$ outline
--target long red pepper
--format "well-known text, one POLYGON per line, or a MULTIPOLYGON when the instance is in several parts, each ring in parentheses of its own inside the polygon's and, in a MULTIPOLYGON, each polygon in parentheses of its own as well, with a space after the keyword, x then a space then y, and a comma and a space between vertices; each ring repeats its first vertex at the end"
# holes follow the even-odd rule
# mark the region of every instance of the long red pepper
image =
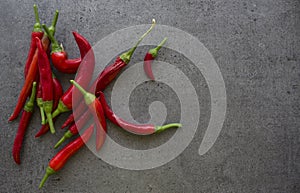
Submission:
POLYGON ((39 17, 38 12, 37 6, 35 3, 33 7, 34 9, 34 11, 36 23, 34 24, 34 28, 31 34, 31 41, 30 48, 29 50, 27 59, 25 64, 24 73, 24 74, 25 79, 28 73, 29 69, 29 68, 33 58, 36 48, 35 38, 38 37, 40 40, 43 36, 43 32, 41 26, 39 17))
POLYGON ((152 65, 152 61, 157 57, 158 50, 159 51, 165 42, 166 42, 167 38, 164 38, 160 44, 156 47, 154 48, 149 50, 146 54, 144 60, 144 70, 146 74, 151 80, 155 80, 152 70, 151 63, 152 65))
POLYGON ((69 143, 52 158, 49 163, 47 168, 46 169, 46 173, 43 178, 39 186, 39 188, 42 188, 48 177, 53 174, 59 171, 66 163, 69 158, 73 155, 89 140, 92 135, 94 127, 93 123, 84 133, 73 141, 69 143))
POLYGON ((74 116, 72 112, 70 115, 66 120, 61 127, 61 129, 62 129, 74 123, 74 116))
MULTIPOLYGON (((106 67, 97 78, 94 82, 89 90, 90 92, 94 92, 95 89, 97 97, 99 94, 98 92, 102 91, 106 88, 108 84, 110 84, 125 66, 129 63, 134 52, 139 44, 152 30, 156 23, 154 19, 153 18, 151 27, 141 36, 136 44, 128 51, 122 54, 118 57, 117 58, 114 63, 106 67)), ((75 108, 76 113, 78 113, 85 112, 86 108, 86 107, 83 101, 75 108)), ((72 116, 74 115, 69 115, 72 116)))
POLYGON ((98 152, 104 143, 106 138, 107 127, 106 126, 106 121, 104 115, 104 114, 101 103, 96 99, 95 95, 92 94, 86 91, 77 83, 73 80, 69 81, 81 92, 84 98, 85 102, 88 106, 91 113, 93 115, 94 121, 96 125, 96 149, 98 152))
POLYGON ((147 135, 155 133, 161 132, 169 128, 179 127, 183 126, 181 124, 177 123, 173 123, 161 126, 156 126, 152 124, 133 124, 126 121, 121 118, 120 118, 115 114, 114 113, 108 105, 105 99, 104 93, 100 92, 100 96, 99 96, 105 115, 109 120, 118 126, 129 132, 139 135, 147 135))
MULTIPOLYGON (((87 40, 82 36, 79 34, 75 32, 73 32, 74 37, 80 50, 81 58, 82 59, 82 63, 80 66, 79 72, 76 77, 76 80, 79 84, 84 86, 84 87, 89 85, 94 70, 95 62, 95 58, 93 50, 91 46, 87 40)), ((79 93, 75 94, 77 92, 73 93, 74 89, 74 85, 71 85, 68 90, 64 93, 59 102, 57 109, 53 112, 52 117, 56 117, 57 116, 61 113, 66 112, 72 110, 72 102, 73 94, 74 94, 76 99, 79 94, 79 93)), ((44 28, 46 32, 47 34, 47 28, 44 28)))
POLYGON ((53 99, 53 88, 52 73, 49 60, 48 59, 47 53, 43 50, 41 41, 37 38, 36 37, 36 41, 38 50, 38 63, 40 78, 40 82, 42 86, 42 90, 43 108, 47 118, 49 125, 51 133, 55 133, 55 129, 53 123, 52 117, 53 99))
MULTIPOLYGON (((53 110, 57 108, 59 100, 63 93, 63 89, 61 84, 54 74, 52 74, 53 86, 54 99, 53 104, 53 110)), ((41 128, 40 129, 36 134, 35 137, 39 137, 44 134, 48 132, 50 128, 48 123, 43 123, 41 128)), ((54 117, 53 122, 55 122, 56 118, 55 119, 54 117)))
MULTIPOLYGON (((25 103, 27 98, 30 94, 32 84, 36 78, 38 74, 38 63, 37 65, 38 57, 38 53, 37 48, 36 50, 33 57, 23 86, 18 99, 17 104, 12 114, 9 119, 9 121, 11 121, 17 118, 23 107, 25 103)), ((59 14, 57 10, 56 10, 52 24, 49 28, 50 35, 55 33, 55 27, 57 22, 58 14, 59 14)), ((46 34, 45 33, 42 39, 43 49, 46 50, 47 50, 50 42, 46 34)))
POLYGON ((31 95, 29 100, 25 105, 22 114, 18 129, 16 134, 13 146, 13 152, 12 150, 13 157, 16 163, 19 164, 21 163, 20 158, 20 153, 22 146, 23 140, 33 112, 34 107, 34 103, 36 92, 36 82, 33 82, 32 90, 31 95))

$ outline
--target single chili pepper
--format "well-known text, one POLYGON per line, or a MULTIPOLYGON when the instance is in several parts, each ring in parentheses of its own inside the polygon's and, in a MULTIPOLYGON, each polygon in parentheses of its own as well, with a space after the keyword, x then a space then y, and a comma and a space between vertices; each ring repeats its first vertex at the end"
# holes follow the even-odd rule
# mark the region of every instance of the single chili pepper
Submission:
POLYGON ((33 112, 34 107, 34 103, 36 91, 36 82, 33 82, 32 90, 31 95, 29 100, 25 105, 22 114, 18 129, 17 133, 16 134, 13 146, 13 152, 12 150, 13 157, 16 163, 19 164, 21 163, 20 158, 20 153, 22 146, 23 140, 33 112))
POLYGON ((61 127, 61 129, 62 129, 68 126, 69 125, 73 124, 74 122, 74 116, 72 112, 69 117, 67 119, 63 124, 61 127))
POLYGON ((69 81, 81 92, 84 98, 85 102, 88 106, 89 110, 93 116, 95 124, 96 124, 96 150, 99 151, 105 141, 107 129, 106 125, 106 121, 104 115, 104 114, 101 103, 96 98, 96 96, 86 91, 77 83, 73 80, 69 81))
POLYGON ((161 126, 156 126, 152 124, 133 124, 126 121, 121 118, 118 117, 111 109, 107 103, 104 95, 103 92, 100 92, 100 96, 98 98, 101 102, 105 115, 109 120, 118 126, 131 133, 139 135, 147 135, 155 133, 161 132, 169 128, 173 128, 175 127, 177 128, 182 126, 181 124, 177 123, 173 123, 161 126))
POLYGON ((151 63, 152 65, 152 61, 157 57, 158 50, 159 51, 165 42, 166 42, 167 38, 164 38, 160 44, 156 47, 154 48, 149 50, 146 54, 144 60, 144 70, 146 74, 151 80, 155 80, 152 70, 151 63))
MULTIPOLYGON (((111 83, 124 67, 129 63, 134 52, 139 44, 152 30, 156 23, 154 18, 153 18, 151 27, 143 34, 135 45, 134 47, 133 47, 128 51, 122 54, 118 57, 117 58, 114 63, 106 67, 97 78, 93 83, 89 90, 90 92, 94 92, 95 89, 96 91, 96 96, 100 95, 98 93, 99 91, 103 91, 107 86, 107 85, 111 83)), ((86 107, 83 101, 75 108, 76 113, 85 112, 86 107)), ((71 120, 70 116, 68 119, 70 118, 71 120)), ((74 115, 69 115, 72 116, 74 115)))
MULTIPOLYGON (((80 116, 76 122, 76 124, 74 123, 67 129, 69 130, 65 132, 63 137, 58 141, 54 147, 55 148, 59 147, 64 141, 79 133, 80 130, 83 129, 85 124, 90 117, 91 114, 90 111, 86 111, 83 115, 80 116)), ((102 123, 105 124, 107 123, 102 123)))
POLYGON ((39 108, 40 109, 41 121, 42 125, 45 121, 45 118, 43 106, 42 91, 42 85, 43 84, 39 83, 38 88, 37 95, 36 99, 37 105, 39 108))
POLYGON ((69 158, 73 155, 89 140, 92 135, 94 129, 94 125, 93 124, 88 128, 87 128, 85 132, 80 136, 78 137, 73 141, 69 143, 52 158, 49 163, 47 169, 46 167, 46 172, 39 186, 39 188, 42 188, 48 177, 53 174, 59 171, 66 163, 69 158))
MULTIPOLYGON (((67 53, 62 46, 63 45, 59 45, 58 41, 52 36, 48 34, 49 38, 51 42, 52 46, 51 56, 52 62, 56 69, 64 73, 72 74, 77 72, 77 70, 81 62, 81 59, 83 58, 68 59, 68 57, 67 53)), ((73 32, 74 37, 77 43, 77 44, 81 44, 80 39, 76 39, 75 34, 78 34, 75 32, 73 32)), ((79 46, 81 45, 78 45, 79 49, 84 49, 79 46)), ((48 32, 45 29, 46 33, 48 32)))
MULTIPOLYGON (((9 119, 9 121, 11 121, 17 118, 23 107, 25 103, 27 98, 30 94, 32 84, 36 78, 38 74, 38 63, 37 65, 38 57, 38 53, 37 48, 32 59, 32 61, 29 68, 28 73, 26 77, 25 82, 20 93, 17 104, 12 114, 9 119)), ((58 11, 56 10, 52 24, 49 28, 50 34, 54 34, 55 32, 55 28, 57 21, 58 15, 58 11)), ((44 35, 42 39, 43 49, 46 50, 47 50, 50 42, 46 34, 44 32, 44 35)))
MULTIPOLYGON (((54 101, 53 102, 53 110, 57 108, 59 100, 63 93, 62 85, 61 84, 54 74, 52 74, 53 86, 54 101)), ((41 136, 48 132, 50 128, 48 123, 44 122, 46 123, 43 123, 40 129, 36 135, 35 136, 36 138, 41 136)), ((55 119, 54 117, 53 122, 55 122, 56 118, 55 119)))
POLYGON ((55 133, 55 129, 53 123, 52 117, 53 99, 53 88, 52 73, 49 60, 48 59, 47 53, 43 50, 41 41, 37 38, 36 37, 36 41, 38 50, 38 64, 40 76, 40 82, 42 86, 42 90, 43 108, 47 118, 47 120, 49 124, 51 133, 55 133))
POLYGON ((42 38, 44 33, 43 32, 41 26, 39 17, 38 13, 38 9, 36 4, 34 4, 33 9, 34 7, 34 11, 36 23, 34 25, 33 32, 32 30, 31 37, 31 42, 30 47, 27 58, 25 65, 24 71, 24 75, 25 79, 28 73, 29 69, 29 68, 33 58, 36 48, 35 38, 38 37, 40 39, 42 38))
MULTIPOLYGON (((93 73, 95 65, 95 58, 93 50, 89 42, 82 36, 76 32, 72 32, 79 48, 82 61, 82 65, 80 65, 80 69, 77 74, 76 76, 76 80, 79 84, 84 86, 88 86, 92 78, 93 73)), ((63 95, 60 99, 57 109, 53 112, 52 117, 55 117, 61 113, 66 112, 72 110, 72 101, 73 97, 75 98, 79 98, 80 93, 76 92, 74 92, 74 87, 72 84, 69 88, 63 95)), ((46 34, 48 29, 43 25, 44 28, 46 32, 46 34)))

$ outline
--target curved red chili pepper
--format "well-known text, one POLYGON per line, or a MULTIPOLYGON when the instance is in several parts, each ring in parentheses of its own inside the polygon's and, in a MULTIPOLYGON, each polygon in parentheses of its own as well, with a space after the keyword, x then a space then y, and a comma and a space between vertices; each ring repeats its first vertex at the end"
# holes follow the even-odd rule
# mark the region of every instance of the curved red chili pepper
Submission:
POLYGON ((41 41, 37 38, 36 37, 36 41, 38 50, 38 64, 40 76, 40 82, 42 85, 42 90, 43 108, 47 118, 47 120, 49 124, 51 133, 55 133, 55 129, 53 123, 52 117, 53 99, 53 88, 52 73, 49 60, 48 59, 47 53, 43 50, 41 41))
POLYGON ((31 95, 29 100, 25 105, 22 114, 18 129, 16 134, 13 146, 13 152, 12 150, 13 157, 16 163, 19 164, 20 164, 20 153, 22 146, 23 140, 33 112, 34 107, 34 103, 36 91, 36 82, 33 82, 32 90, 31 95))
POLYGON ((88 105, 89 109, 89 110, 93 116, 95 124, 96 124, 96 149, 98 152, 104 143, 106 138, 107 127, 106 126, 106 121, 104 115, 104 114, 101 103, 96 99, 95 95, 85 91, 80 85, 73 80, 69 81, 81 92, 84 98, 86 104, 88 105))
POLYGON ((106 117, 112 122, 118 126, 129 132, 139 135, 147 135, 163 131, 169 128, 177 127, 177 128, 182 126, 182 125, 177 123, 173 123, 161 126, 156 126, 152 124, 133 124, 126 121, 121 118, 120 118, 115 114, 114 113, 108 105, 105 99, 104 93, 100 92, 100 96, 98 97, 100 100, 106 117))
POLYGON ((146 74, 151 80, 155 80, 152 70, 151 63, 152 65, 152 61, 157 57, 158 50, 159 51, 165 42, 166 42, 167 38, 164 38, 160 44, 156 47, 154 48, 149 50, 146 54, 144 60, 144 70, 146 74))
MULTIPOLYGON (((76 77, 76 81, 80 83, 80 84, 84 86, 88 86, 92 77, 94 69, 95 63, 95 59, 93 50, 91 46, 87 40, 82 36, 79 34, 75 32, 73 32, 74 37, 80 49, 81 58, 83 59, 80 68, 79 72, 76 77)), ((52 116, 55 117, 61 113, 66 112, 72 110, 72 100, 74 94, 74 98, 78 98, 80 97, 80 93, 76 92, 73 93, 74 89, 74 85, 71 85, 68 90, 64 93, 59 102, 57 109, 53 112, 52 116)), ((47 29, 45 26, 45 30, 47 33, 47 29)))
POLYGON ((69 158, 73 155, 89 140, 92 135, 94 127, 93 123, 82 135, 78 137, 73 141, 69 143, 52 158, 49 163, 47 168, 46 169, 46 173, 43 178, 39 186, 39 188, 42 188, 48 177, 53 174, 60 170, 66 163, 69 158))
POLYGON ((68 126, 74 123, 74 116, 72 112, 66 120, 61 127, 61 129, 63 129, 68 126))
MULTIPOLYGON (((63 93, 62 85, 61 84, 57 78, 56 78, 54 74, 52 75, 53 85, 54 100, 53 103, 53 110, 57 108, 59 100, 63 93)), ((43 123, 41 127, 37 134, 35 136, 36 138, 41 136, 49 131, 49 124, 47 123, 43 123)), ((53 122, 55 122, 56 118, 55 119, 54 117, 53 122)))
MULTIPOLYGON (((38 57, 38 53, 37 48, 36 50, 33 57, 23 86, 18 99, 17 104, 12 114, 9 119, 9 121, 11 121, 17 118, 23 107, 25 103, 27 98, 30 94, 32 84, 36 78, 38 74, 38 63, 37 65, 38 57)), ((57 10, 56 10, 52 24, 49 28, 50 34, 54 34, 55 32, 55 27, 57 22, 58 14, 59 14, 57 10)), ((42 39, 43 49, 46 50, 47 50, 50 42, 46 34, 45 33, 42 39)))

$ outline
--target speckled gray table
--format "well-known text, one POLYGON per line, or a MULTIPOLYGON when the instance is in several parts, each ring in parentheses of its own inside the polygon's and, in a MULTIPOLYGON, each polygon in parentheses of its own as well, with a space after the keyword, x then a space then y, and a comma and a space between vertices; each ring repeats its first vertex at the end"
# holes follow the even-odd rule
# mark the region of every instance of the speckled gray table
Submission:
MULTIPOLYGON (((2 155, 0 159, 0 192, 158 192, 300 192, 300 168, 299 151, 300 105, 300 68, 299 64, 300 6, 298 0, 232 0, 140 1, 136 0, 116 1, 96 1, 90 0, 74 1, 13 1, 1 0, 0 42, 1 88, 0 106, 1 118, 0 147, 2 155), (23 80, 23 67, 29 43, 29 35, 33 24, 32 6, 34 2, 38 4, 41 20, 49 23, 56 8, 60 11, 56 37, 63 42, 71 57, 77 56, 77 47, 70 32, 75 29, 82 34, 93 44, 110 33, 128 26, 148 23, 153 16, 159 23, 182 29, 196 37, 209 49, 219 66, 226 84, 227 100, 227 114, 221 134, 212 149, 205 155, 199 156, 197 152, 209 119, 209 93, 204 79, 182 55, 165 49, 160 59, 167 61, 182 69, 195 84, 201 110, 200 123, 194 139, 180 156, 163 166, 145 171, 134 171, 117 168, 97 158, 85 147, 70 161, 63 170, 49 179, 42 190, 37 189, 48 161, 56 151, 52 147, 64 132, 60 130, 54 135, 49 134, 40 139, 34 139, 34 135, 39 127, 39 118, 34 118, 28 130, 22 154, 22 163, 19 167, 12 161, 11 150, 18 122, 7 123, 8 118, 16 102, 23 80)), ((144 148, 162 143, 174 134, 174 129, 160 135, 147 138, 128 134, 109 124, 109 135, 121 144, 131 148, 144 148)), ((147 106, 153 97, 146 89, 139 89, 132 97, 130 103, 133 117, 142 122, 148 120, 147 106)), ((176 101, 171 103, 159 95, 157 98, 166 103, 166 107, 173 109, 170 119, 178 118, 176 101)), ((165 87, 153 82, 143 84, 143 88, 156 89, 160 92, 165 93, 165 87)), ((146 47, 141 47, 135 54, 135 60, 141 60, 146 47)), ((71 77, 57 73, 66 88, 71 77)), ((67 114, 60 117, 56 125, 61 124, 67 114)), ((110 87, 105 94, 110 92, 110 87)))

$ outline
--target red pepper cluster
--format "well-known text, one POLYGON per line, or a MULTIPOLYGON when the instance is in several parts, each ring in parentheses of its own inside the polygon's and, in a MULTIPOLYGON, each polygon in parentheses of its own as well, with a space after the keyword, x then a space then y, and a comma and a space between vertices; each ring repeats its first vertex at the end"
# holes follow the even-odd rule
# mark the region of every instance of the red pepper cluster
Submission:
MULTIPOLYGON (((55 133, 54 122, 59 114, 72 110, 72 97, 80 98, 83 94, 84 100, 78 101, 74 111, 63 124, 62 128, 69 126, 68 130, 55 146, 55 148, 61 145, 64 141, 72 136, 77 135, 79 131, 85 129, 82 135, 70 142, 52 158, 46 170, 46 173, 39 187, 41 188, 49 176, 62 168, 68 159, 82 147, 91 137, 94 130, 96 139, 96 151, 100 150, 105 141, 107 129, 105 117, 113 123, 127 131, 139 135, 147 135, 162 131, 172 127, 181 127, 181 124, 174 123, 162 126, 157 126, 150 124, 132 124, 118 117, 111 109, 107 103, 104 95, 102 91, 107 87, 130 61, 133 54, 139 44, 143 39, 153 28, 155 24, 155 19, 146 33, 142 35, 134 47, 117 57, 114 63, 110 64, 102 71, 94 82, 90 84, 95 64, 95 59, 93 49, 87 40, 77 32, 73 32, 74 38, 78 46, 80 53, 80 57, 75 59, 68 59, 67 53, 54 37, 56 24, 58 17, 58 11, 55 12, 54 18, 50 27, 40 24, 37 7, 38 6, 34 5, 34 10, 36 22, 31 35, 31 43, 24 71, 25 82, 19 96, 18 101, 13 113, 9 119, 11 121, 17 118, 22 110, 22 114, 13 147, 13 157, 16 163, 20 165, 20 155, 23 139, 33 113, 34 105, 35 100, 40 110, 42 126, 35 137, 40 137, 48 132, 55 133), (53 67, 59 71, 65 73, 74 73, 78 72, 75 80, 71 80, 71 85, 64 93, 58 78, 52 72, 53 67), (94 118, 94 123, 90 125, 86 130, 85 127, 90 116, 94 118), (80 116, 75 125, 74 116, 75 113, 80 116), (51 43, 51 52, 50 57, 48 54, 50 41, 51 43), (88 87, 88 91, 82 89, 88 87)), ((156 57, 159 50, 167 40, 166 38, 155 48, 149 50, 144 59, 144 69, 146 74, 150 79, 155 80, 151 68, 151 61, 156 57)))

